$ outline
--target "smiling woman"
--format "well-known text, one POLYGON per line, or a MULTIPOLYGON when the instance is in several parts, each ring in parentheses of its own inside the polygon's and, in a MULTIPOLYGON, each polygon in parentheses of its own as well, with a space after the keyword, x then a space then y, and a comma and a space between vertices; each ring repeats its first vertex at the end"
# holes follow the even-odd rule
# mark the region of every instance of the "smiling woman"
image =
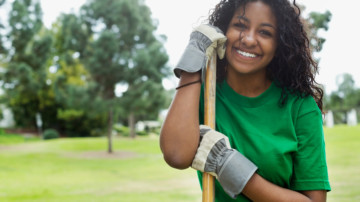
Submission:
POLYGON ((209 17, 210 25, 200 25, 191 33, 189 42, 174 72, 180 78, 179 86, 187 86, 178 89, 163 125, 160 138, 160 145, 166 162, 174 168, 183 169, 190 166, 197 170, 200 178, 203 172, 208 172, 217 178, 215 185, 215 196, 217 201, 229 201, 233 199, 240 201, 326 201, 326 192, 330 190, 327 171, 322 123, 322 90, 317 86, 313 70, 318 68, 309 51, 309 41, 298 14, 300 11, 297 5, 286 0, 221 0, 209 17), (218 78, 216 89, 216 131, 206 126, 199 125, 204 123, 204 96, 203 87, 197 82, 201 77, 201 73, 209 53, 218 52, 217 64, 218 78))

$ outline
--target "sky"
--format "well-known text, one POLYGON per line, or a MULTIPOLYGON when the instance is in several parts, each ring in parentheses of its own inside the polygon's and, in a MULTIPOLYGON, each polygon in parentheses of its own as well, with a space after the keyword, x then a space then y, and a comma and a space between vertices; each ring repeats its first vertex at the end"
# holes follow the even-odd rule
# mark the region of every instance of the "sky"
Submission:
MULTIPOLYGON (((316 78, 318 82, 324 85, 327 93, 338 90, 336 84, 338 75, 345 73, 352 74, 356 87, 360 87, 360 64, 359 60, 360 36, 360 28, 358 20, 360 20, 360 13, 358 10, 360 3, 358 0, 299 0, 296 2, 306 6, 305 14, 312 11, 321 12, 328 10, 332 13, 332 18, 327 32, 320 32, 320 35, 326 39, 326 41, 321 52, 315 56, 320 57, 320 71, 316 78)), ((169 60, 168 64, 172 69, 175 66, 187 44, 192 29, 206 20, 209 12, 220 0, 184 0, 180 1, 168 0, 145 0, 145 2, 150 8, 152 12, 152 18, 158 20, 158 27, 157 34, 162 34, 167 36, 167 40, 165 47, 169 56, 169 60)), ((43 19, 46 26, 50 27, 52 23, 61 12, 77 12, 80 7, 87 1, 85 0, 63 0, 59 1, 49 0, 40 0, 44 14, 43 19)), ((179 80, 174 77, 163 82, 167 89, 174 88, 179 80)))

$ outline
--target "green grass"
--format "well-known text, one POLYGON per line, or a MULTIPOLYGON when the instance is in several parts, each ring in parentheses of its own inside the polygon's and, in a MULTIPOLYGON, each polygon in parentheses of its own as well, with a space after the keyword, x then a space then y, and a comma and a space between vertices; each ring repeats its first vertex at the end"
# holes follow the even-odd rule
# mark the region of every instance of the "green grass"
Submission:
POLYGON ((341 126, 337 126, 333 128, 325 128, 325 136, 327 156, 327 161, 328 165, 329 175, 332 191, 328 193, 328 201, 332 202, 345 201, 351 202, 356 201, 360 201, 360 127, 359 125, 355 127, 341 126))
MULTIPOLYGON (((134 140, 125 138, 114 138, 114 145, 115 154, 110 155, 106 153, 107 142, 105 138, 74 138, 30 141, 25 138, 15 135, 0 135, 0 201, 54 202, 111 201, 132 202, 145 201, 150 202, 173 201, 178 202, 183 201, 189 202, 201 201, 201 192, 197 180, 196 173, 191 169, 181 171, 173 169, 166 165, 162 158, 158 143, 158 137, 140 137, 134 140)), ((360 201, 360 126, 354 127, 339 126, 332 128, 325 128, 325 134, 329 174, 332 190, 328 195, 328 201, 332 202, 353 201, 360 201)))
POLYGON ((181 171, 170 168, 163 160, 159 149, 157 137, 141 137, 134 140, 121 138, 114 138, 114 154, 110 155, 106 153, 107 143, 106 138, 73 138, 21 143, 17 140, 12 144, 0 145, 0 201, 47 201, 68 201, 87 201, 122 201, 126 202, 151 201, 155 202, 162 201, 200 201, 201 193, 197 180, 195 171, 189 169, 181 171))
POLYGON ((21 136, 17 134, 8 134, 2 133, 0 130, 0 145, 7 145, 21 143, 33 141, 35 141, 39 140, 39 138, 33 137, 27 137, 21 136))

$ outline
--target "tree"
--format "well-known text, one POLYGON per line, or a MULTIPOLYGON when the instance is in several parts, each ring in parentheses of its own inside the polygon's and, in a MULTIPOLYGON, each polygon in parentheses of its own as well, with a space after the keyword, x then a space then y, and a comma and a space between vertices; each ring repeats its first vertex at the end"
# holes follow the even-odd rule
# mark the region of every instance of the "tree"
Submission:
MULTIPOLYGON (((304 17, 302 17, 302 21, 305 27, 309 40, 310 44, 310 48, 313 53, 316 52, 320 52, 322 49, 324 43, 327 40, 318 35, 319 30, 323 29, 323 30, 327 31, 329 27, 328 26, 328 25, 331 20, 332 15, 330 11, 325 11, 324 13, 314 12, 310 12, 308 16, 304 17)), ((301 12, 305 11, 306 7, 303 5, 299 5, 301 12)))
MULTIPOLYGON (((102 1, 90 0, 82 7, 81 12, 83 19, 91 26, 91 30, 93 34, 93 40, 90 41, 85 53, 84 62, 92 77, 98 85, 98 91, 103 99, 107 101, 108 107, 108 151, 112 152, 111 136, 113 121, 113 113, 115 101, 115 86, 120 83, 128 86, 128 92, 123 94, 123 100, 133 100, 121 102, 124 109, 136 109, 133 104, 138 102, 140 97, 150 93, 149 90, 155 89, 158 92, 164 91, 161 85, 161 80, 167 73, 165 65, 167 61, 167 56, 163 49, 162 44, 154 34, 156 27, 151 17, 149 8, 140 0, 104 0, 102 1)), ((136 105, 155 105, 154 110, 156 110, 158 101, 153 99, 136 105)), ((131 116, 133 110, 128 110, 129 116, 131 116)))
POLYGON ((125 109, 128 115, 128 121, 130 128, 130 136, 134 138, 135 136, 135 125, 136 119, 141 117, 147 119, 157 119, 160 108, 161 109, 167 104, 166 93, 161 82, 163 77, 168 74, 164 66, 168 59, 168 58, 160 42, 154 41, 144 49, 140 49, 134 60, 134 67, 129 70, 129 76, 125 79, 129 85, 128 89, 123 95, 119 102, 121 106, 126 106, 125 109))
POLYGON ((55 96, 55 100, 57 104, 57 117, 60 124, 60 128, 67 136, 80 136, 99 135, 104 125, 104 111, 103 102, 96 92, 96 85, 91 81, 89 72, 82 63, 82 59, 91 34, 89 28, 80 17, 73 14, 62 14, 52 26, 52 30, 54 38, 54 49, 53 60, 50 68, 51 74, 52 85, 55 96))
POLYGON ((325 38, 319 36, 318 31, 322 29, 326 31, 328 30, 328 23, 330 22, 332 15, 330 11, 327 11, 323 13, 313 12, 312 11, 306 19, 306 23, 308 26, 308 31, 307 31, 309 36, 311 48, 313 52, 320 52, 326 40, 325 38))
MULTIPOLYGON (((2 19, 0 19, 0 57, 2 53, 3 54, 4 54, 6 50, 3 44, 3 37, 1 33, 1 31, 4 27, 3 22, 2 24, 2 19)), ((5 0, 0 0, 0 8, 5 2, 5 0)))
POLYGON ((346 114, 352 109, 359 109, 360 107, 360 89, 355 88, 355 82, 352 76, 352 75, 345 73, 346 74, 339 75, 337 78, 337 83, 338 87, 337 91, 331 93, 328 99, 327 104, 327 108, 328 108, 334 111, 335 121, 337 123, 346 123, 346 114))
POLYGON ((46 108, 53 103, 47 82, 47 65, 50 55, 52 43, 52 38, 49 32, 43 27, 42 20, 42 12, 38 2, 30 0, 15 0, 12 4, 12 9, 9 15, 9 26, 10 30, 8 34, 8 40, 11 44, 7 51, 7 56, 8 60, 4 74, 2 76, 3 86, 6 93, 8 106, 12 109, 16 121, 19 126, 28 127, 36 127, 36 114, 40 113, 42 117, 46 117, 44 125, 48 124, 48 121, 54 116, 52 111, 46 108))

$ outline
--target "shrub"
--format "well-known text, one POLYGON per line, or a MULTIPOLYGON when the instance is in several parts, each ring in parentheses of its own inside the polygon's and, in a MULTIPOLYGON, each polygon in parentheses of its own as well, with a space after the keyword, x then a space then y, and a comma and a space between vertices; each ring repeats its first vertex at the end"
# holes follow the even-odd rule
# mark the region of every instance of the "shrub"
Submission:
POLYGON ((104 129, 96 128, 94 130, 93 128, 90 132, 90 136, 96 137, 103 136, 105 134, 107 134, 105 130, 104 129))
POLYGON ((136 134, 140 136, 145 136, 149 134, 145 131, 137 131, 136 134))
POLYGON ((59 133, 54 129, 46 129, 43 133, 43 139, 47 140, 48 139, 52 139, 59 138, 59 133))
POLYGON ((127 137, 128 137, 130 133, 130 129, 127 127, 120 124, 116 124, 113 126, 113 130, 114 130, 119 134, 122 136, 127 137))

